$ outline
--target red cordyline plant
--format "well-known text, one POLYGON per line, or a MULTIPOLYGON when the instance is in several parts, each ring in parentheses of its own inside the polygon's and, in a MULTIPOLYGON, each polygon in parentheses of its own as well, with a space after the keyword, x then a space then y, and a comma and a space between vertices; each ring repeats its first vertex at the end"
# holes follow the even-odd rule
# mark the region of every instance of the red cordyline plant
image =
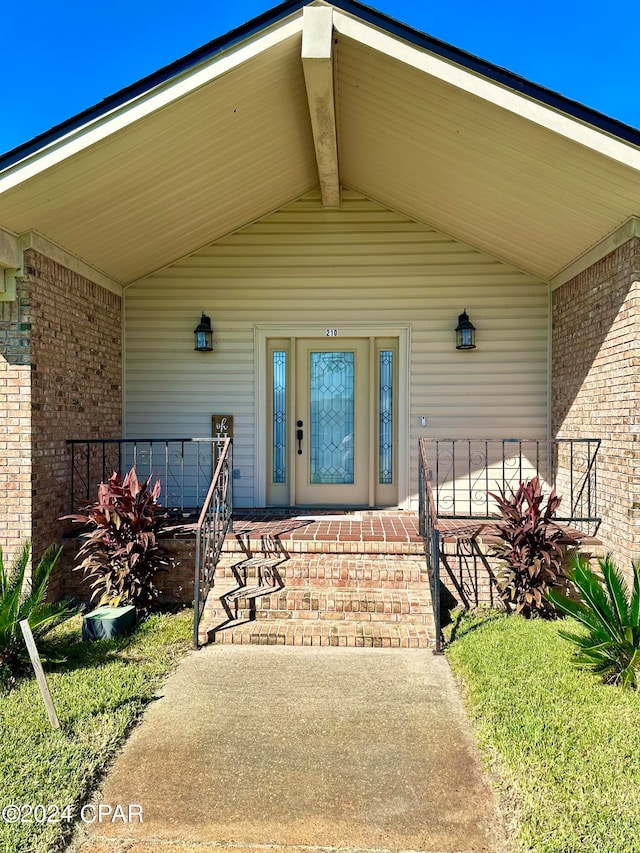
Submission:
POLYGON ((161 488, 159 476, 152 486, 152 473, 145 482, 139 482, 134 466, 124 478, 115 470, 107 482, 99 484, 97 502, 84 509, 83 513, 63 517, 90 526, 77 556, 81 561, 76 568, 84 572, 85 578, 91 581, 92 597, 98 604, 114 606, 132 604, 144 613, 159 596, 154 580, 157 573, 166 570, 171 563, 166 551, 158 545, 157 536, 162 519, 156 512, 161 488))
POLYGON ((509 496, 504 489, 499 489, 499 494, 488 493, 496 500, 502 520, 495 525, 501 542, 493 546, 492 555, 501 558, 503 563, 497 577, 499 594, 502 600, 515 606, 515 610, 527 618, 536 617, 552 618, 556 615, 555 606, 544 596, 552 588, 570 591, 570 583, 563 569, 564 555, 559 542, 563 535, 562 531, 552 520, 562 500, 552 489, 544 507, 544 498, 539 477, 535 476, 528 482, 521 482, 515 492, 511 488, 509 496))

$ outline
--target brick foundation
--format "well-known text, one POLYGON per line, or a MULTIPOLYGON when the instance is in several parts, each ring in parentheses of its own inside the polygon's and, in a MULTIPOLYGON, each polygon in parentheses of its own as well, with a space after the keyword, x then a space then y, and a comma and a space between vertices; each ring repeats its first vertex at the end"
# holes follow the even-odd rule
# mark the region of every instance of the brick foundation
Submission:
MULTIPOLYGON (((184 539, 163 539, 162 544, 174 560, 174 567, 168 571, 157 574, 156 584, 160 592, 159 603, 192 605, 194 596, 195 537, 184 539)), ((60 595, 73 597, 87 603, 91 596, 91 590, 88 584, 84 581, 82 573, 73 569, 76 561, 76 554, 81 544, 78 539, 69 538, 65 540, 61 563, 62 569, 61 576, 60 595)))
POLYGON ((598 461, 598 502, 603 521, 597 535, 625 571, 629 571, 631 560, 640 558, 640 420, 639 411, 640 385, 640 239, 635 237, 555 291, 553 297, 552 423, 554 437, 596 437, 602 440, 598 461))
MULTIPOLYGON (((440 581, 441 585, 441 608, 443 616, 455 606, 461 606, 466 608, 481 607, 504 608, 497 587, 496 578, 500 571, 501 560, 491 556, 493 544, 480 539, 475 542, 467 539, 444 541, 441 547, 440 581)), ((595 539, 587 538, 578 547, 579 552, 597 566, 597 558, 603 555, 603 548, 595 539)), ((564 544, 565 562, 576 548, 574 544, 564 544)))

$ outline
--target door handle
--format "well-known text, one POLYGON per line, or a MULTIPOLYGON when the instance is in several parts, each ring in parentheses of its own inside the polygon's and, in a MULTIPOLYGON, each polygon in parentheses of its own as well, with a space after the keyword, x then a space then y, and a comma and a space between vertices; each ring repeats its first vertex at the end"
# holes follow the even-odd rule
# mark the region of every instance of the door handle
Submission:
POLYGON ((301 445, 303 438, 303 429, 302 431, 303 424, 303 420, 298 420, 296 425, 297 425, 296 437, 298 442, 298 452, 297 450, 298 455, 302 455, 302 450, 301 445))

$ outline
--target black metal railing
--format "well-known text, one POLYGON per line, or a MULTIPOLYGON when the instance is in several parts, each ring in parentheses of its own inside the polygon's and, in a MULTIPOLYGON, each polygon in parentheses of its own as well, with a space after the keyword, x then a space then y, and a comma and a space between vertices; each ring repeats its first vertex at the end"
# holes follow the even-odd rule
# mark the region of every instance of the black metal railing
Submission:
POLYGON ((70 509, 73 513, 80 507, 96 500, 98 484, 106 481, 115 469, 125 474, 134 464, 139 478, 143 479, 152 474, 160 476, 162 489, 159 503, 169 512, 180 513, 197 512, 203 504, 225 439, 213 438, 160 438, 156 439, 131 439, 67 440, 71 455, 70 509))
POLYGON ((419 440, 419 530, 423 539, 433 605, 435 628, 435 651, 439 653, 442 647, 440 601, 440 547, 441 519, 470 519, 489 520, 497 516, 497 508, 491 492, 515 490, 520 482, 539 474, 548 494, 553 487, 563 499, 554 520, 574 524, 587 532, 595 533, 601 521, 598 511, 597 476, 597 456, 601 441, 596 438, 539 440, 530 439, 424 439, 419 440))
POLYGON ((601 440, 595 438, 577 439, 560 438, 551 440, 525 439, 420 439, 420 446, 429 462, 429 477, 432 484, 436 511, 439 518, 492 518, 496 513, 496 506, 490 492, 517 488, 518 484, 538 474, 547 490, 554 488, 563 498, 556 520, 590 527, 594 533, 601 520, 598 512, 597 487, 597 455, 601 440))
POLYGON ((199 627, 206 600, 211 588, 225 537, 232 525, 232 446, 231 439, 225 439, 220 452, 214 474, 198 519, 196 534, 195 574, 194 593, 194 630, 193 641, 195 649, 199 647, 199 627))
POLYGON ((442 650, 441 621, 440 608, 440 533, 434 496, 430 476, 430 471, 424 444, 421 440, 419 450, 419 531, 424 543, 424 547, 432 599, 435 635, 434 650, 436 654, 440 654, 442 650))

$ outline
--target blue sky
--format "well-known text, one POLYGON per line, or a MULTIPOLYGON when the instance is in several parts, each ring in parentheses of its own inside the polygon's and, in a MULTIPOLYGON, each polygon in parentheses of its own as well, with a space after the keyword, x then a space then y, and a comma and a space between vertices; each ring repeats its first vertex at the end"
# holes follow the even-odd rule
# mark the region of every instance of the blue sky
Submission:
MULTIPOLYGON (((28 6, 7 0, 2 11, 2 84, 0 88, 0 152, 7 151, 131 83, 276 5, 268 0, 205 1, 197 0, 100 0, 31 0, 28 6)), ((528 4, 490 0, 462 0, 433 3, 404 0, 376 0, 372 5, 388 15, 636 127, 640 127, 640 94, 638 90, 637 51, 640 8, 630 4, 623 8, 589 0, 580 4, 563 0, 539 0, 528 4)))

